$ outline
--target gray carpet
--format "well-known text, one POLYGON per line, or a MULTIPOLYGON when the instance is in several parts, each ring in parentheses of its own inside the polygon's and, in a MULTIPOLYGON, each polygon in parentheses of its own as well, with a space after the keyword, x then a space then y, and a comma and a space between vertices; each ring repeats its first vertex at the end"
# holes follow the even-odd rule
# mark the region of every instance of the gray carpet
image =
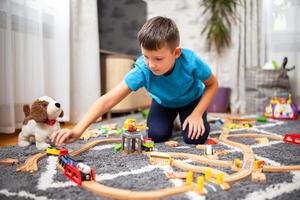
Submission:
MULTIPOLYGON (((179 182, 167 180, 164 175, 165 170, 149 164, 149 158, 144 155, 132 155, 124 156, 123 154, 114 152, 113 146, 109 145, 100 145, 78 156, 78 158, 83 159, 89 165, 95 167, 96 177, 97 181, 105 185, 125 189, 129 189, 138 191, 145 190, 152 190, 161 188, 172 187, 179 182)), ((56 157, 47 157, 39 162, 40 171, 32 174, 16 172, 16 166, 8 166, 0 165, 0 199, 79 199, 107 199, 95 195, 79 187, 72 183, 62 174, 56 170, 56 157)), ((266 173, 267 180, 266 183, 258 183, 252 182, 249 178, 232 185, 230 190, 224 191, 214 184, 206 188, 208 193, 205 197, 191 192, 168 198, 166 199, 266 199, 300 199, 300 172, 289 172, 287 173, 266 173)), ((253 149, 259 159, 265 159, 268 164, 293 165, 300 164, 300 145, 295 145, 283 143, 272 143, 265 145, 255 146, 254 140, 248 139, 236 139, 236 140, 250 145, 254 145, 253 149)), ((300 133, 300 120, 296 121, 270 121, 266 123, 257 123, 253 130, 242 130, 236 131, 233 133, 258 132, 275 133, 281 135, 288 133, 300 133)), ((34 145, 24 149, 17 146, 0 148, 0 159, 9 158, 17 158, 22 164, 27 157, 38 152, 34 145)), ((156 144, 157 151, 165 152, 184 152, 198 154, 204 154, 201 150, 195 149, 193 145, 185 145, 179 133, 174 133, 174 139, 179 141, 180 146, 188 146, 192 148, 178 149, 167 147, 163 144, 156 144)), ((226 160, 231 160, 235 158, 242 158, 242 154, 232 149, 232 154, 220 158, 226 160)), ((211 125, 211 137, 218 137, 220 128, 218 125, 211 125)), ((75 143, 67 146, 70 150, 74 150, 84 144, 84 141, 79 141, 75 143)), ((117 122, 120 128, 126 117, 121 117, 103 123, 117 122)), ((229 147, 218 145, 215 149, 229 149, 229 147)), ((229 169, 218 168, 226 172, 232 173, 229 169)), ((135 118, 141 119, 140 115, 134 115, 135 118)), ((172 169, 178 172, 179 169, 172 169)), ((196 164, 191 161, 190 164, 196 164)))

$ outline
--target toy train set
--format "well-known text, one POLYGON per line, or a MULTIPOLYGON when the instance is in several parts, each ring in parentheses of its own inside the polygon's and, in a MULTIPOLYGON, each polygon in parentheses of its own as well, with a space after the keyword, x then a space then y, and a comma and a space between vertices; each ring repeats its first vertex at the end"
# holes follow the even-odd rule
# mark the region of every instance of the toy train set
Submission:
MULTIPOLYGON (((257 133, 230 134, 232 129, 224 127, 219 138, 208 139, 206 145, 196 145, 196 149, 204 150, 204 154, 200 155, 177 152, 144 152, 147 151, 153 151, 154 147, 154 142, 144 134, 147 127, 140 128, 133 119, 126 121, 123 128, 122 138, 108 138, 93 141, 74 151, 70 152, 65 147, 51 147, 47 149, 45 153, 40 153, 28 158, 23 166, 19 167, 17 171, 28 171, 32 172, 37 170, 37 164, 38 160, 47 155, 58 156, 58 169, 62 171, 64 175, 81 187, 101 196, 117 199, 159 199, 179 194, 190 191, 194 191, 201 195, 207 194, 205 187, 209 184, 219 185, 221 189, 228 190, 232 184, 251 176, 251 180, 259 182, 266 182, 266 172, 284 172, 296 170, 300 170, 300 165, 274 166, 269 165, 263 160, 257 160, 253 151, 249 145, 237 142, 230 139, 241 138, 252 138, 256 141, 261 141, 257 139, 264 139, 264 141, 275 140, 300 145, 300 134, 273 135, 257 133), (122 141, 122 152, 126 154, 133 153, 144 153, 150 156, 150 164, 166 165, 184 170, 184 175, 177 175, 172 178, 181 178, 186 180, 186 184, 179 186, 148 191, 134 191, 106 186, 95 181, 95 170, 81 161, 73 157, 92 148, 97 145, 103 143, 118 143, 122 141), (219 155, 226 155, 214 150, 211 146, 219 144, 219 141, 225 144, 241 149, 243 156, 243 160, 238 159, 230 160, 222 160, 217 157, 219 155), (198 163, 207 165, 206 167, 186 163, 182 161, 183 158, 193 160, 198 163), (212 168, 212 166, 219 166, 230 169, 234 172, 229 174, 221 170, 212 168), (199 177, 193 176, 200 173, 199 177), (196 177, 198 182, 193 182, 196 177)), ((256 119, 252 118, 229 117, 227 121, 238 124, 250 124, 247 127, 243 126, 237 128, 250 128, 256 125, 255 123, 256 119)), ((176 147, 179 143, 174 144, 168 143, 169 146, 176 147)))
POLYGON ((64 147, 48 147, 46 150, 47 155, 59 156, 58 159, 59 164, 64 168, 64 175, 68 177, 68 178, 76 183, 81 187, 82 181, 91 181, 91 180, 95 181, 95 176, 94 169, 89 166, 85 164, 80 160, 76 160, 73 158, 68 154, 68 150, 64 147))

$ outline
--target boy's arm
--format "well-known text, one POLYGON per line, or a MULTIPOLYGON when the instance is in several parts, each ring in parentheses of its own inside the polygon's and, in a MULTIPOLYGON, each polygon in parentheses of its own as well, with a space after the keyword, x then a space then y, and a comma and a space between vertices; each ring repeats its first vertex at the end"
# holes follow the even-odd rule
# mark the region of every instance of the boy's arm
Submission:
POLYGON ((204 133, 205 129, 202 119, 203 114, 209 105, 213 98, 218 88, 218 82, 214 75, 211 75, 207 80, 203 81, 206 87, 203 95, 200 100, 198 104, 193 111, 186 119, 183 124, 182 128, 183 128, 184 131, 189 123, 188 138, 194 139, 194 138, 198 139, 204 133))
POLYGON ((107 93, 96 100, 96 102, 90 107, 88 111, 82 119, 72 130, 68 129, 59 129, 61 130, 55 132, 49 137, 52 143, 56 145, 60 146, 64 143, 71 143, 77 140, 87 127, 93 122, 101 115, 108 111, 115 105, 118 103, 128 95, 131 91, 127 85, 124 81, 120 82, 117 86, 107 93))
POLYGON ((122 100, 128 95, 132 92, 131 91, 130 89, 124 81, 122 81, 114 88, 104 95, 97 99, 95 103, 90 107, 88 111, 80 122, 74 127, 72 131, 77 135, 81 135, 88 126, 95 121, 98 117, 102 115, 108 111, 122 100))
POLYGON ((218 82, 215 76, 212 74, 208 79, 203 81, 203 82, 205 86, 206 87, 203 95, 201 99, 196 107, 193 112, 193 113, 198 114, 202 117, 203 114, 213 99, 217 91, 218 87, 218 82))

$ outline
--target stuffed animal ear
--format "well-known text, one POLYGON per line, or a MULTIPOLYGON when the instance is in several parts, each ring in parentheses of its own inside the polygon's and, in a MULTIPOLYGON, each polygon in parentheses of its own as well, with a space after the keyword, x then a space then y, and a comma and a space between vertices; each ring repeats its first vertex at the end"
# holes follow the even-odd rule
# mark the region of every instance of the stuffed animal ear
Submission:
POLYGON ((33 120, 39 123, 42 123, 47 122, 48 118, 47 111, 47 107, 49 103, 46 101, 42 101, 36 100, 32 105, 30 115, 33 120))
POLYGON ((62 110, 59 116, 60 117, 62 118, 64 115, 64 111, 62 110))
POLYGON ((30 106, 28 104, 24 104, 26 105, 23 105, 23 111, 25 115, 25 117, 29 116, 30 114, 30 106))

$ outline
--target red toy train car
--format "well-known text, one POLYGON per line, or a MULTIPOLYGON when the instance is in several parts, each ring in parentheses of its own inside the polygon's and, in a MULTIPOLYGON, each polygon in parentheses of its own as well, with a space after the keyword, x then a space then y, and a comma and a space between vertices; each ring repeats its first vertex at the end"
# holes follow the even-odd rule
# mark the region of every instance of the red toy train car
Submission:
POLYGON ((68 178, 76 183, 80 186, 82 185, 82 181, 91 181, 91 180, 95 181, 95 176, 94 169, 87 165, 81 162, 77 162, 76 160, 72 158, 68 155, 63 155, 65 156, 59 156, 59 163, 64 169, 64 173, 68 178))
POLYGON ((300 144, 300 134, 285 134, 283 141, 288 143, 299 144, 300 144))

